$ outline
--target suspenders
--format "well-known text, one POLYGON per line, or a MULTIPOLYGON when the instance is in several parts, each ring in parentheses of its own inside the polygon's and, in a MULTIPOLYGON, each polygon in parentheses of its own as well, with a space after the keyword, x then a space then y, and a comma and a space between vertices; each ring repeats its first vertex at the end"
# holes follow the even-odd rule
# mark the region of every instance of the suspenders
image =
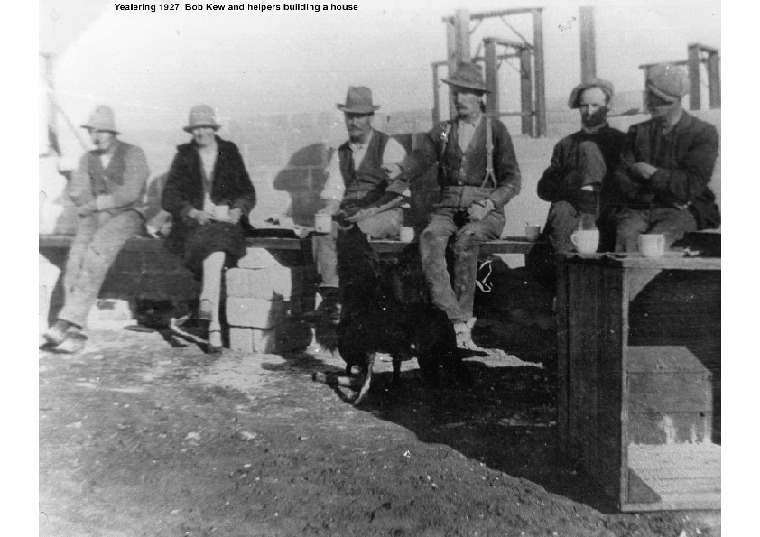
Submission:
POLYGON ((493 161, 493 151, 492 128, 492 118, 486 115, 485 117, 486 123, 486 148, 487 154, 486 175, 482 184, 481 183, 481 188, 486 186, 489 180, 492 182, 494 188, 496 188, 497 184, 494 172, 493 161))
MULTIPOLYGON (((496 188, 497 184, 494 171, 493 160, 493 152, 494 148, 493 143, 492 122, 492 118, 486 115, 485 117, 486 125, 486 149, 487 155, 486 170, 486 174, 481 186, 481 188, 485 187, 490 180, 494 188, 496 188)), ((446 126, 444 131, 441 136, 442 142, 441 154, 444 154, 447 148, 449 141, 449 137, 452 125, 449 122, 446 126)))

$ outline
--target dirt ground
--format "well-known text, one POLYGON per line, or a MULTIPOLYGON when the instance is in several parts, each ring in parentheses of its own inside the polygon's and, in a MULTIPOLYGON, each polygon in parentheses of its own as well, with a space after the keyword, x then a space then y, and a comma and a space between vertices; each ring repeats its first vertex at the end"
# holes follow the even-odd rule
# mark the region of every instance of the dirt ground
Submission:
POLYGON ((329 386, 312 381, 312 372, 341 371, 344 362, 324 348, 291 355, 247 355, 227 351, 220 357, 207 357, 196 343, 164 333, 146 333, 122 329, 94 330, 87 350, 71 357, 40 351, 40 536, 181 536, 559 536, 621 537, 630 536, 700 537, 720 535, 720 512, 618 514, 591 480, 557 452, 555 384, 551 369, 555 343, 551 322, 514 309, 481 321, 474 335, 488 346, 488 355, 465 360, 476 381, 471 389, 425 387, 415 361, 404 362, 402 389, 391 389, 391 363, 383 359, 366 403, 355 409, 329 386))

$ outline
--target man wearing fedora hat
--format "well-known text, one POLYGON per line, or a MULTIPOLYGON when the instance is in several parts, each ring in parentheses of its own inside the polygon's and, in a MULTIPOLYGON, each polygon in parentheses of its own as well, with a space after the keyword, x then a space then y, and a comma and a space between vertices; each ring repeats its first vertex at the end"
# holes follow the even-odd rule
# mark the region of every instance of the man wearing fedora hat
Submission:
POLYGON ((638 236, 643 233, 664 234, 666 247, 683 237, 686 232, 720 227, 720 216, 714 194, 708 186, 718 154, 719 138, 715 127, 687 113, 682 107, 681 99, 689 93, 689 82, 684 70, 673 64, 659 64, 649 69, 646 76, 645 105, 653 119, 630 127, 621 165, 615 175, 614 187, 621 200, 613 213, 616 230, 616 251, 633 252, 637 250, 638 236))
POLYGON ((454 325, 460 347, 473 350, 479 349, 472 340, 471 331, 475 322, 473 310, 479 248, 482 242, 499 238, 505 224, 504 205, 520 191, 521 177, 511 138, 505 125, 496 118, 486 118, 483 114, 483 98, 488 92, 480 69, 476 64, 461 62, 453 76, 443 81, 449 85, 453 93, 458 116, 436 126, 428 133, 420 147, 407 156, 393 175, 409 181, 423 173, 434 163, 438 163, 438 177, 441 195, 427 226, 420 236, 420 249, 423 269, 433 303, 445 312, 454 325), (446 251, 450 241, 453 258, 453 285, 446 261, 446 251))
MULTIPOLYGON (((365 87, 349 87, 345 104, 337 104, 338 109, 343 111, 349 139, 333 151, 327 169, 327 180, 320 195, 326 206, 317 213, 339 215, 344 225, 355 225, 367 236, 375 238, 397 237, 402 224, 402 211, 400 207, 406 187, 405 182, 389 180, 387 169, 395 166, 405 157, 405 149, 396 140, 372 127, 372 119, 379 106, 374 105, 371 89, 365 87)), ((340 319, 338 256, 350 257, 349 249, 342 249, 338 223, 334 223, 332 231, 329 235, 314 238, 313 243, 317 270, 321 277, 320 294, 323 299, 319 309, 305 314, 305 320, 315 320, 325 317, 334 323, 340 319)), ((344 266, 350 266, 353 262, 347 258, 344 266)))
MULTIPOLYGON (((556 285, 556 253, 572 250, 571 234, 578 228, 595 228, 605 202, 603 186, 610 181, 618 165, 626 134, 609 126, 607 122, 607 114, 614 91, 613 83, 602 79, 592 79, 577 86, 572 90, 567 106, 580 112, 581 130, 563 138, 554 147, 550 165, 544 172, 536 187, 539 198, 551 203, 546 222, 539 238, 527 257, 527 263, 533 275, 554 293, 556 285)), ((609 244, 609 234, 599 231, 604 238, 599 249, 603 251, 614 247, 614 229, 612 230, 613 244, 609 244)))
POLYGON ((74 352, 81 349, 86 341, 85 329, 89 310, 96 301, 100 289, 108 271, 127 239, 142 232, 143 223, 140 204, 149 173, 145 153, 139 147, 119 141, 113 110, 107 106, 98 106, 83 127, 87 130, 95 149, 83 155, 69 185, 69 195, 78 209, 78 229, 70 249, 64 277, 64 305, 55 324, 43 336, 48 347, 55 347, 62 352, 74 352))

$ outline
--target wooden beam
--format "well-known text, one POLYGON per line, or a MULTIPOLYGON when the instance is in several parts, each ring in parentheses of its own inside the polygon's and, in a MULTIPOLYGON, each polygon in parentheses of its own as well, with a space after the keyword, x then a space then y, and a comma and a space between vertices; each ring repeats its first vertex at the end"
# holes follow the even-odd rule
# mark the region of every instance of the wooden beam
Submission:
POLYGON ((701 86, 700 82, 701 68, 700 70, 701 57, 699 44, 695 43, 691 43, 688 48, 688 72, 690 84, 690 110, 699 110, 701 107, 701 86))
POLYGON ((491 39, 485 39, 485 61, 486 87, 489 92, 487 99, 487 112, 490 114, 499 113, 499 95, 498 72, 496 53, 496 42, 491 39))
MULTIPOLYGON (((456 22, 454 18, 451 18, 446 20, 447 40, 447 53, 448 75, 450 76, 457 71, 457 50, 456 27, 456 22)), ((453 93, 449 90, 449 100, 449 118, 452 119, 456 116, 456 109, 453 97, 453 93)))
POLYGON ((530 49, 523 49, 520 54, 521 99, 521 108, 522 114, 530 114, 522 116, 522 134, 526 134, 531 136, 535 136, 535 126, 533 106, 533 83, 531 53, 530 49))
POLYGON ((716 52, 711 52, 708 57, 707 63, 709 94, 709 104, 710 108, 720 108, 721 104, 720 70, 720 55, 716 52))
POLYGON ((596 46, 595 35, 594 8, 591 6, 580 6, 579 11, 580 43, 581 82, 587 82, 597 76, 596 65, 596 46))
POLYGON ((455 11, 456 27, 456 40, 457 60, 463 62, 469 62, 471 57, 470 52, 470 18, 468 10, 464 9, 460 9, 455 11))
POLYGON ((439 62, 433 62, 431 66, 432 70, 433 99, 432 119, 433 125, 437 125, 441 121, 440 98, 439 66, 439 62))
POLYGON ((547 128, 544 67, 543 33, 542 26, 542 9, 537 8, 532 10, 533 22, 533 41, 534 57, 535 79, 535 93, 536 129, 536 135, 540 137, 547 135, 547 128))

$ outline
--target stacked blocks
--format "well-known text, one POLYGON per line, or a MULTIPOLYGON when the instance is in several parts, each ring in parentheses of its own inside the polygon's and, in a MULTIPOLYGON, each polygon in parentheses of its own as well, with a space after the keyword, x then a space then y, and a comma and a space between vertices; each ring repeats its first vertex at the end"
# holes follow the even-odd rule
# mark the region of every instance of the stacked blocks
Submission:
POLYGON ((248 247, 246 256, 238 262, 238 267, 229 269, 226 274, 226 305, 227 321, 230 327, 230 348, 238 351, 262 353, 281 353, 305 348, 311 341, 311 331, 309 325, 299 320, 301 312, 301 296, 303 276, 303 267, 289 267, 280 263, 264 248, 248 247))

